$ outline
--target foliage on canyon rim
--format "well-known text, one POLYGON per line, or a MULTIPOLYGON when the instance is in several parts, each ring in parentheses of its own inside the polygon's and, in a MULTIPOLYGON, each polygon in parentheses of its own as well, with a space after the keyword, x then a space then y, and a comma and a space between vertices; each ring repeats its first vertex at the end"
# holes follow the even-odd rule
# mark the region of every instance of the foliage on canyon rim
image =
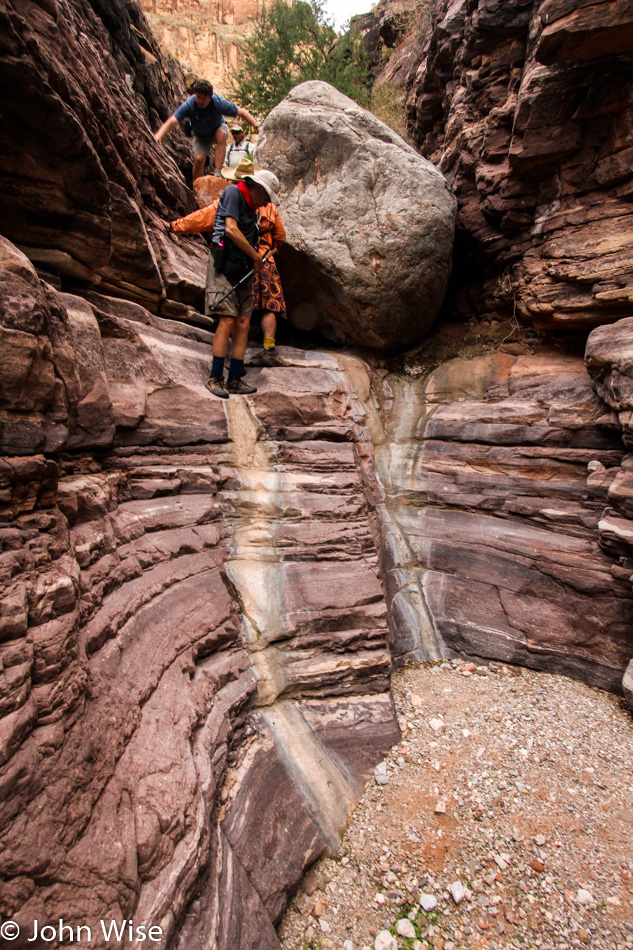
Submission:
POLYGON ((321 0, 299 0, 289 5, 283 0, 274 0, 269 9, 263 8, 255 30, 246 42, 241 60, 241 67, 233 83, 232 94, 235 100, 247 106, 257 114, 264 115, 282 100, 293 87, 305 81, 319 79, 327 82, 363 106, 369 103, 371 82, 370 63, 358 28, 352 28, 343 35, 338 34, 328 21, 321 0))

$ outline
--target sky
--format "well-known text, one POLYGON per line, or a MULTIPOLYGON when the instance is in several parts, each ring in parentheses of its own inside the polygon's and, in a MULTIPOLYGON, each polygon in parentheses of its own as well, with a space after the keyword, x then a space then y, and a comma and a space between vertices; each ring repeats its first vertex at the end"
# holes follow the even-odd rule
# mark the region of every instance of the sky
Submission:
POLYGON ((336 28, 340 29, 345 22, 350 19, 353 15, 370 12, 375 0, 325 0, 324 7, 329 18, 333 20, 336 28))

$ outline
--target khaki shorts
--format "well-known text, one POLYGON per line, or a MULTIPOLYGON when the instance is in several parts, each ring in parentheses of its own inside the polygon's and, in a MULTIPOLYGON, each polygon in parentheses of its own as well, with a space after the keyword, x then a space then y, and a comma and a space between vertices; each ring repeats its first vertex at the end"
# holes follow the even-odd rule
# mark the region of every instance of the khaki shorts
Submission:
POLYGON ((253 278, 250 277, 246 280, 220 304, 217 309, 213 309, 214 304, 233 286, 225 275, 216 271, 211 253, 210 253, 207 268, 205 303, 205 314, 213 316, 234 318, 240 316, 251 317, 253 308, 253 278))
MULTIPOLYGON (((199 154, 203 154, 209 157, 213 156, 216 142, 213 137, 209 138, 200 138, 194 132, 192 139, 193 151, 194 157, 199 154)), ((229 130, 227 125, 224 123, 218 128, 221 128, 226 132, 228 137, 229 130)))

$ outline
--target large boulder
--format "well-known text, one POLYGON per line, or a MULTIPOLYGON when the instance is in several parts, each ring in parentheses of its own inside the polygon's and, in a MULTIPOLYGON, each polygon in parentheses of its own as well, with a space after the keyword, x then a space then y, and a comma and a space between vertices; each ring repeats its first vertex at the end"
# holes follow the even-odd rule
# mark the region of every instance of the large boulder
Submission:
POLYGON ((281 213, 289 239, 279 259, 290 321, 301 329, 318 330, 332 340, 389 349, 414 343, 422 338, 439 312, 450 270, 456 203, 442 174, 382 122, 324 82, 310 81, 297 86, 268 116, 258 147, 258 163, 277 172, 281 183, 281 213))

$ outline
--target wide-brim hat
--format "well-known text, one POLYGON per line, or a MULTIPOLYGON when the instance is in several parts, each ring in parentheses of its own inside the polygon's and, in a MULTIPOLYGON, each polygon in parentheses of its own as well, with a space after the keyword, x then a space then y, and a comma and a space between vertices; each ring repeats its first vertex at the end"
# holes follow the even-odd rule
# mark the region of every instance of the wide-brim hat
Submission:
POLYGON ((241 158, 236 167, 223 167, 221 173, 224 178, 231 181, 238 180, 242 180, 245 176, 254 174, 256 171, 252 159, 246 157, 241 158))
POLYGON ((238 124, 234 124, 230 126, 230 131, 233 132, 237 131, 239 132, 243 132, 243 127, 238 124))
POLYGON ((259 169, 253 173, 248 173, 243 175, 244 180, 249 180, 254 182, 264 188, 273 204, 277 205, 281 202, 277 193, 280 187, 279 181, 276 175, 271 171, 263 169, 259 169))

